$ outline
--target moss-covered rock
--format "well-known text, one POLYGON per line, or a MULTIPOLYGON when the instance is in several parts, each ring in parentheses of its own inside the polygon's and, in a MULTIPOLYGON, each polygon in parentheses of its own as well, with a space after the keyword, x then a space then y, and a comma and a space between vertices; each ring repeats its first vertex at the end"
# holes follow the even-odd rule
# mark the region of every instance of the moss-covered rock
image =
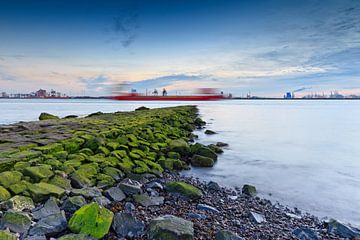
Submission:
POLYGON ((39 119, 40 121, 47 120, 56 120, 60 119, 59 117, 45 112, 44 112, 40 114, 39 119))
POLYGON ((69 222, 68 226, 71 231, 75 233, 83 233, 91 236, 97 239, 100 239, 105 236, 108 232, 110 228, 112 221, 113 217, 113 213, 105 208, 101 207, 96 203, 92 203, 86 205, 82 207, 74 213, 69 222))
POLYGON ((218 154, 223 153, 223 150, 218 146, 214 144, 211 144, 207 146, 213 151, 218 154))
POLYGON ((249 196, 256 196, 257 192, 256 187, 252 185, 246 184, 244 186, 243 184, 242 193, 249 196))
POLYGON ((86 135, 81 137, 84 139, 85 139, 85 143, 83 145, 84 148, 88 148, 92 150, 92 151, 96 151, 100 146, 104 146, 106 142, 105 142, 104 138, 99 137, 95 137, 91 135, 86 135))
POLYGON ((94 155, 93 149, 92 151, 90 148, 83 148, 78 152, 81 153, 88 155, 86 156, 90 156, 94 155))
POLYGON ((1 185, 6 188, 8 188, 12 185, 17 183, 20 182, 23 175, 19 172, 17 171, 7 171, 0 173, 0 185, 1 185))
POLYGON ((168 152, 167 155, 169 158, 176 159, 180 159, 181 157, 179 153, 177 152, 168 152))
POLYGON ((97 150, 96 152, 101 154, 105 154, 103 155, 108 156, 110 154, 110 150, 103 146, 100 146, 97 150))
POLYGON ((0 239, 9 240, 17 240, 17 239, 16 235, 11 233, 8 231, 4 230, 0 230, 0 239))
POLYGON ((20 161, 15 163, 13 168, 15 169, 13 170, 20 171, 27 167, 31 166, 31 163, 27 161, 28 162, 20 161))
POLYGON ((119 181, 124 177, 124 173, 120 170, 116 168, 112 167, 106 167, 103 169, 103 173, 112 177, 115 181, 119 181))
POLYGON ((68 179, 64 177, 57 175, 56 175, 50 179, 49 183, 62 188, 66 190, 72 189, 71 188, 71 181, 68 179))
POLYGON ((64 150, 64 151, 55 152, 53 155, 54 157, 60 160, 66 160, 68 155, 68 152, 64 150))
POLYGON ((11 196, 11 195, 4 187, 0 186, 0 201, 4 201, 9 199, 11 196))
POLYGON ((85 141, 84 139, 80 138, 71 138, 73 139, 69 139, 65 140, 62 142, 65 150, 66 151, 69 153, 76 153, 80 149, 82 145, 85 141))
POLYGON ((178 139, 170 141, 169 146, 170 151, 176 152, 182 155, 183 156, 187 156, 190 152, 190 148, 188 144, 185 140, 181 139, 178 139))
POLYGON ((110 186, 115 184, 115 181, 111 176, 104 174, 101 173, 97 175, 97 187, 101 188, 110 186))
POLYGON ((23 180, 24 181, 21 181, 17 183, 10 186, 9 187, 8 189, 14 194, 17 195, 17 194, 21 194, 25 191, 27 190, 27 182, 23 180))
POLYGON ((156 218, 151 221, 147 230, 147 239, 162 240, 191 240, 194 238, 194 234, 193 223, 184 219, 174 216, 170 215, 161 216, 156 218))
POLYGON ((26 176, 28 176, 35 181, 39 181, 42 179, 46 179, 52 177, 54 174, 51 168, 51 166, 47 165, 42 165, 38 166, 28 167, 23 170, 23 174, 26 176))
POLYGON ((194 154, 210 158, 214 160, 215 162, 217 159, 217 154, 209 148, 205 146, 201 146, 197 148, 193 151, 193 155, 194 154))
POLYGON ((9 228, 11 231, 19 233, 23 233, 27 232, 31 225, 31 220, 29 216, 23 213, 15 212, 6 212, 2 218, 0 222, 1 228, 9 228))
POLYGON ((193 157, 191 159, 191 164, 196 167, 212 167, 214 164, 214 160, 211 158, 203 156, 197 155, 193 155, 193 157))
POLYGON ((166 184, 166 191, 170 192, 171 193, 178 194, 186 198, 191 199, 198 199, 202 197, 203 195, 202 191, 199 189, 190 184, 188 184, 184 182, 170 182, 166 184))
POLYGON ((58 143, 51 143, 53 144, 49 144, 44 146, 34 148, 35 150, 40 151, 44 154, 53 154, 57 152, 63 151, 64 149, 62 144, 58 143))
POLYGON ((10 209, 14 211, 22 211, 26 209, 29 210, 33 210, 31 209, 35 208, 33 201, 31 198, 19 195, 17 195, 2 203, 1 206, 7 208, 5 209, 10 209))
POLYGON ((95 239, 85 234, 67 234, 59 238, 57 239, 59 240, 93 240, 95 239))
POLYGON ((33 185, 39 188, 41 188, 49 192, 49 195, 58 198, 62 197, 64 195, 65 191, 64 189, 55 185, 43 182, 41 182, 33 185))

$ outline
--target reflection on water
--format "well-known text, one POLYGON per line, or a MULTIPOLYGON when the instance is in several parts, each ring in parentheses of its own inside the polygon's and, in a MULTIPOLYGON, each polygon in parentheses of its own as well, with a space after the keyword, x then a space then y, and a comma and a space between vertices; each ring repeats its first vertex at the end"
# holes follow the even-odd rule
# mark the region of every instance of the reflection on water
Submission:
POLYGON ((201 115, 209 123, 207 127, 218 132, 219 134, 207 136, 202 131, 198 132, 200 142, 208 144, 218 141, 226 142, 231 144, 220 157, 213 169, 193 169, 184 173, 197 176, 203 179, 211 179, 228 186, 240 186, 246 183, 250 183, 256 185, 261 195, 272 200, 308 211, 321 216, 330 216, 360 225, 360 217, 358 213, 360 208, 360 150, 359 146, 360 126, 360 101, 263 101, 259 100, 203 102, 117 102, 106 100, 35 100, 0 100, 0 108, 2 112, 0 123, 35 120, 41 112, 48 112, 62 116, 73 114, 83 115, 98 111, 108 112, 132 110, 138 106, 156 107, 169 106, 183 104, 195 104, 199 105, 201 115))

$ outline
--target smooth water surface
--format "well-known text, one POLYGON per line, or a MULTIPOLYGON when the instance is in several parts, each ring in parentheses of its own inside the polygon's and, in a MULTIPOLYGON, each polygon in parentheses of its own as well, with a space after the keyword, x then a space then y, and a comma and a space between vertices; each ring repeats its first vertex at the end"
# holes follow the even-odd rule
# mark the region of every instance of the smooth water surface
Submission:
POLYGON ((120 102, 108 100, 9 100, 1 99, 0 104, 1 114, 0 123, 9 123, 36 120, 41 112, 48 112, 62 117, 70 114, 83 115, 98 111, 108 112, 132 110, 139 106, 156 107, 190 104, 197 104, 204 119, 209 123, 207 127, 219 133, 211 136, 206 136, 202 132, 198 132, 200 142, 208 144, 220 141, 231 144, 220 157, 214 168, 206 169, 193 169, 184 173, 206 180, 214 180, 225 186, 241 186, 246 183, 255 184, 262 197, 307 211, 321 217, 329 216, 360 226, 360 101, 330 101, 242 100, 207 102, 120 102))

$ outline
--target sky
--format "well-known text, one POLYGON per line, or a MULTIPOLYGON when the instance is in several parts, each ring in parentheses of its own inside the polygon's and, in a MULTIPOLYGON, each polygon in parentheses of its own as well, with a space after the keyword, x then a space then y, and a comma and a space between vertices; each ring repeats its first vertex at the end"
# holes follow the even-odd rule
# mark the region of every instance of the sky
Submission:
POLYGON ((91 0, 83 1, 13 0, 1 3, 0 12, 0 90, 10 93, 35 91, 40 88, 57 90, 70 95, 87 95, 98 96, 109 95, 114 84, 127 82, 140 93, 148 89, 167 89, 169 93, 186 93, 200 87, 213 87, 236 96, 245 96, 249 91, 253 95, 275 97, 281 97, 286 91, 295 91, 301 95, 313 92, 328 93, 335 90, 345 94, 360 94, 360 0, 218 0, 163 0, 98 1, 91 0))

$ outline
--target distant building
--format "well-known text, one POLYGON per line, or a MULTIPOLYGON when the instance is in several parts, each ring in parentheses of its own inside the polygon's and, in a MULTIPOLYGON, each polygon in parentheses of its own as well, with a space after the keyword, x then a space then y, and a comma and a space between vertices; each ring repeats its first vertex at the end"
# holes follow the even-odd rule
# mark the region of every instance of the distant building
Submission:
POLYGON ((35 96, 39 98, 43 98, 47 97, 47 93, 46 90, 41 89, 37 91, 35 95, 37 95, 35 96))
POLYGON ((284 99, 292 99, 293 98, 293 94, 290 92, 288 92, 284 95, 284 99))
POLYGON ((2 92, 1 94, 1 98, 8 98, 9 96, 6 92, 2 92))

